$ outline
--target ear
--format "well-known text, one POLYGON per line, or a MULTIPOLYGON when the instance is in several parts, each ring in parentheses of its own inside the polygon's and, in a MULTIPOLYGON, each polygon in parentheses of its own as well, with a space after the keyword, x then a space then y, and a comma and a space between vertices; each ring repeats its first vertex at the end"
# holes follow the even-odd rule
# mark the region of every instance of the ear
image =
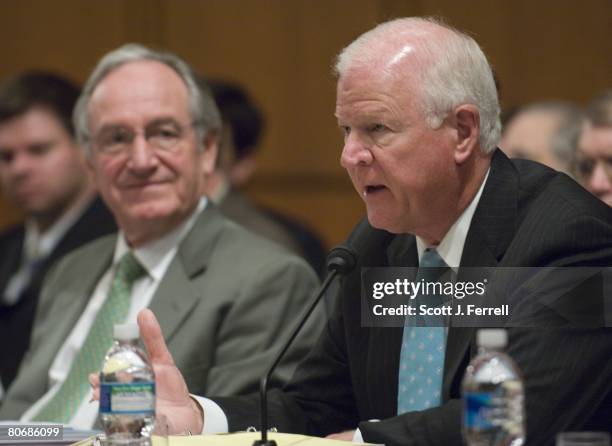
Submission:
POLYGON ((455 121, 456 125, 457 139, 454 155, 456 164, 462 164, 471 157, 474 152, 480 150, 479 138, 480 134, 480 120, 478 108, 471 104, 465 104, 456 108, 454 112, 455 121))
POLYGON ((92 179, 95 179, 95 173, 94 162, 93 157, 95 156, 91 152, 91 146, 87 149, 75 143, 75 150, 78 150, 82 159, 83 164, 87 170, 92 179))
POLYGON ((201 155, 202 168, 204 175, 210 175, 214 170, 218 153, 218 148, 219 138, 217 132, 208 132, 205 137, 203 143, 203 147, 201 155))
POLYGON ((229 175, 231 184, 236 187, 240 187, 246 184, 250 180, 254 173, 257 167, 257 160, 255 155, 252 153, 245 156, 236 161, 232 167, 231 167, 229 175))

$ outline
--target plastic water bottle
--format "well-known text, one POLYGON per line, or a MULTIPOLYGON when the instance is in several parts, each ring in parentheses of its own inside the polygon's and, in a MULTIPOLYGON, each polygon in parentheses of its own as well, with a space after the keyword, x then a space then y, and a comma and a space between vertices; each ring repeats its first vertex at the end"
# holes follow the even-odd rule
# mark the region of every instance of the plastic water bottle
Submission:
POLYGON ((154 375, 145 352, 138 346, 139 330, 137 324, 119 324, 114 326, 114 334, 115 342, 106 355, 100 375, 100 418, 107 440, 107 444, 116 445, 151 445, 150 438, 154 428, 155 412, 155 384, 154 375))
POLYGON ((464 406, 463 407, 463 434, 468 446, 516 446, 523 445, 525 440, 524 399, 524 387, 521 374, 515 362, 503 352, 507 344, 507 332, 502 329, 481 329, 477 334, 478 354, 471 362, 466 371, 462 385, 464 406))

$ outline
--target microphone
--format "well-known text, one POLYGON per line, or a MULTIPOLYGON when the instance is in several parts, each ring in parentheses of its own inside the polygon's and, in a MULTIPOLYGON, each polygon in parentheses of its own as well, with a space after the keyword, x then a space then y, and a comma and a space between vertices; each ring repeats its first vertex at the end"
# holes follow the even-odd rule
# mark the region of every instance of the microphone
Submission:
POLYGON ((318 292, 300 319, 296 327, 289 338, 260 382, 260 417, 261 439, 254 441, 253 446, 277 446, 276 441, 268 439, 267 391, 268 380, 312 313, 326 291, 336 277, 349 274, 357 266, 358 257, 367 252, 369 247, 377 246, 393 236, 385 231, 372 229, 365 217, 354 229, 345 243, 335 247, 329 252, 326 262, 328 273, 318 292))
POLYGON ((319 290, 303 315, 301 316, 297 325, 270 367, 260 382, 260 417, 261 439, 254 441, 253 446, 277 446, 277 442, 268 439, 267 391, 268 384, 268 380, 287 351, 307 321, 317 305, 335 278, 339 275, 344 275, 349 273, 355 266, 357 262, 357 256, 352 248, 346 245, 339 245, 331 250, 327 258, 327 262, 328 275, 319 290))

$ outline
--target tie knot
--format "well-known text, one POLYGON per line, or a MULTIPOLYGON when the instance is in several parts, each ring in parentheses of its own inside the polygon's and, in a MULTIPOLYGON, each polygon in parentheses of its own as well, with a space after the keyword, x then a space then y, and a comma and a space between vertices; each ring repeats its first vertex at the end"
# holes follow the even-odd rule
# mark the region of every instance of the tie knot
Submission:
POLYGON ((146 271, 139 261, 136 258, 131 251, 127 251, 122 257, 119 261, 117 270, 116 275, 120 277, 124 282, 128 283, 132 283, 139 278, 145 275, 146 271))
POLYGON ((420 260, 419 266, 422 268, 444 268, 448 267, 448 266, 438 253, 435 248, 427 248, 423 253, 420 260))

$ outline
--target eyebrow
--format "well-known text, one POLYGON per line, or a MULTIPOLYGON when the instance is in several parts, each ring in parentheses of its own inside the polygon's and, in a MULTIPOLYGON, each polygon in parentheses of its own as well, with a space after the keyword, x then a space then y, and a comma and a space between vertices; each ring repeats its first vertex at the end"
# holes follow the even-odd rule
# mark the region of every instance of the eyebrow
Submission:
MULTIPOLYGON (((156 118, 151 121, 146 123, 144 126, 145 129, 156 126, 170 124, 175 126, 180 127, 179 123, 175 118, 171 117, 159 117, 161 118, 156 118)), ((133 130, 132 126, 126 124, 120 123, 107 123, 102 126, 97 134, 102 134, 111 131, 120 129, 129 130, 133 130)))
POLYGON ((157 118, 149 122, 145 125, 145 128, 168 124, 174 125, 178 127, 180 127, 179 123, 175 118, 171 117, 165 117, 161 118, 157 118))

